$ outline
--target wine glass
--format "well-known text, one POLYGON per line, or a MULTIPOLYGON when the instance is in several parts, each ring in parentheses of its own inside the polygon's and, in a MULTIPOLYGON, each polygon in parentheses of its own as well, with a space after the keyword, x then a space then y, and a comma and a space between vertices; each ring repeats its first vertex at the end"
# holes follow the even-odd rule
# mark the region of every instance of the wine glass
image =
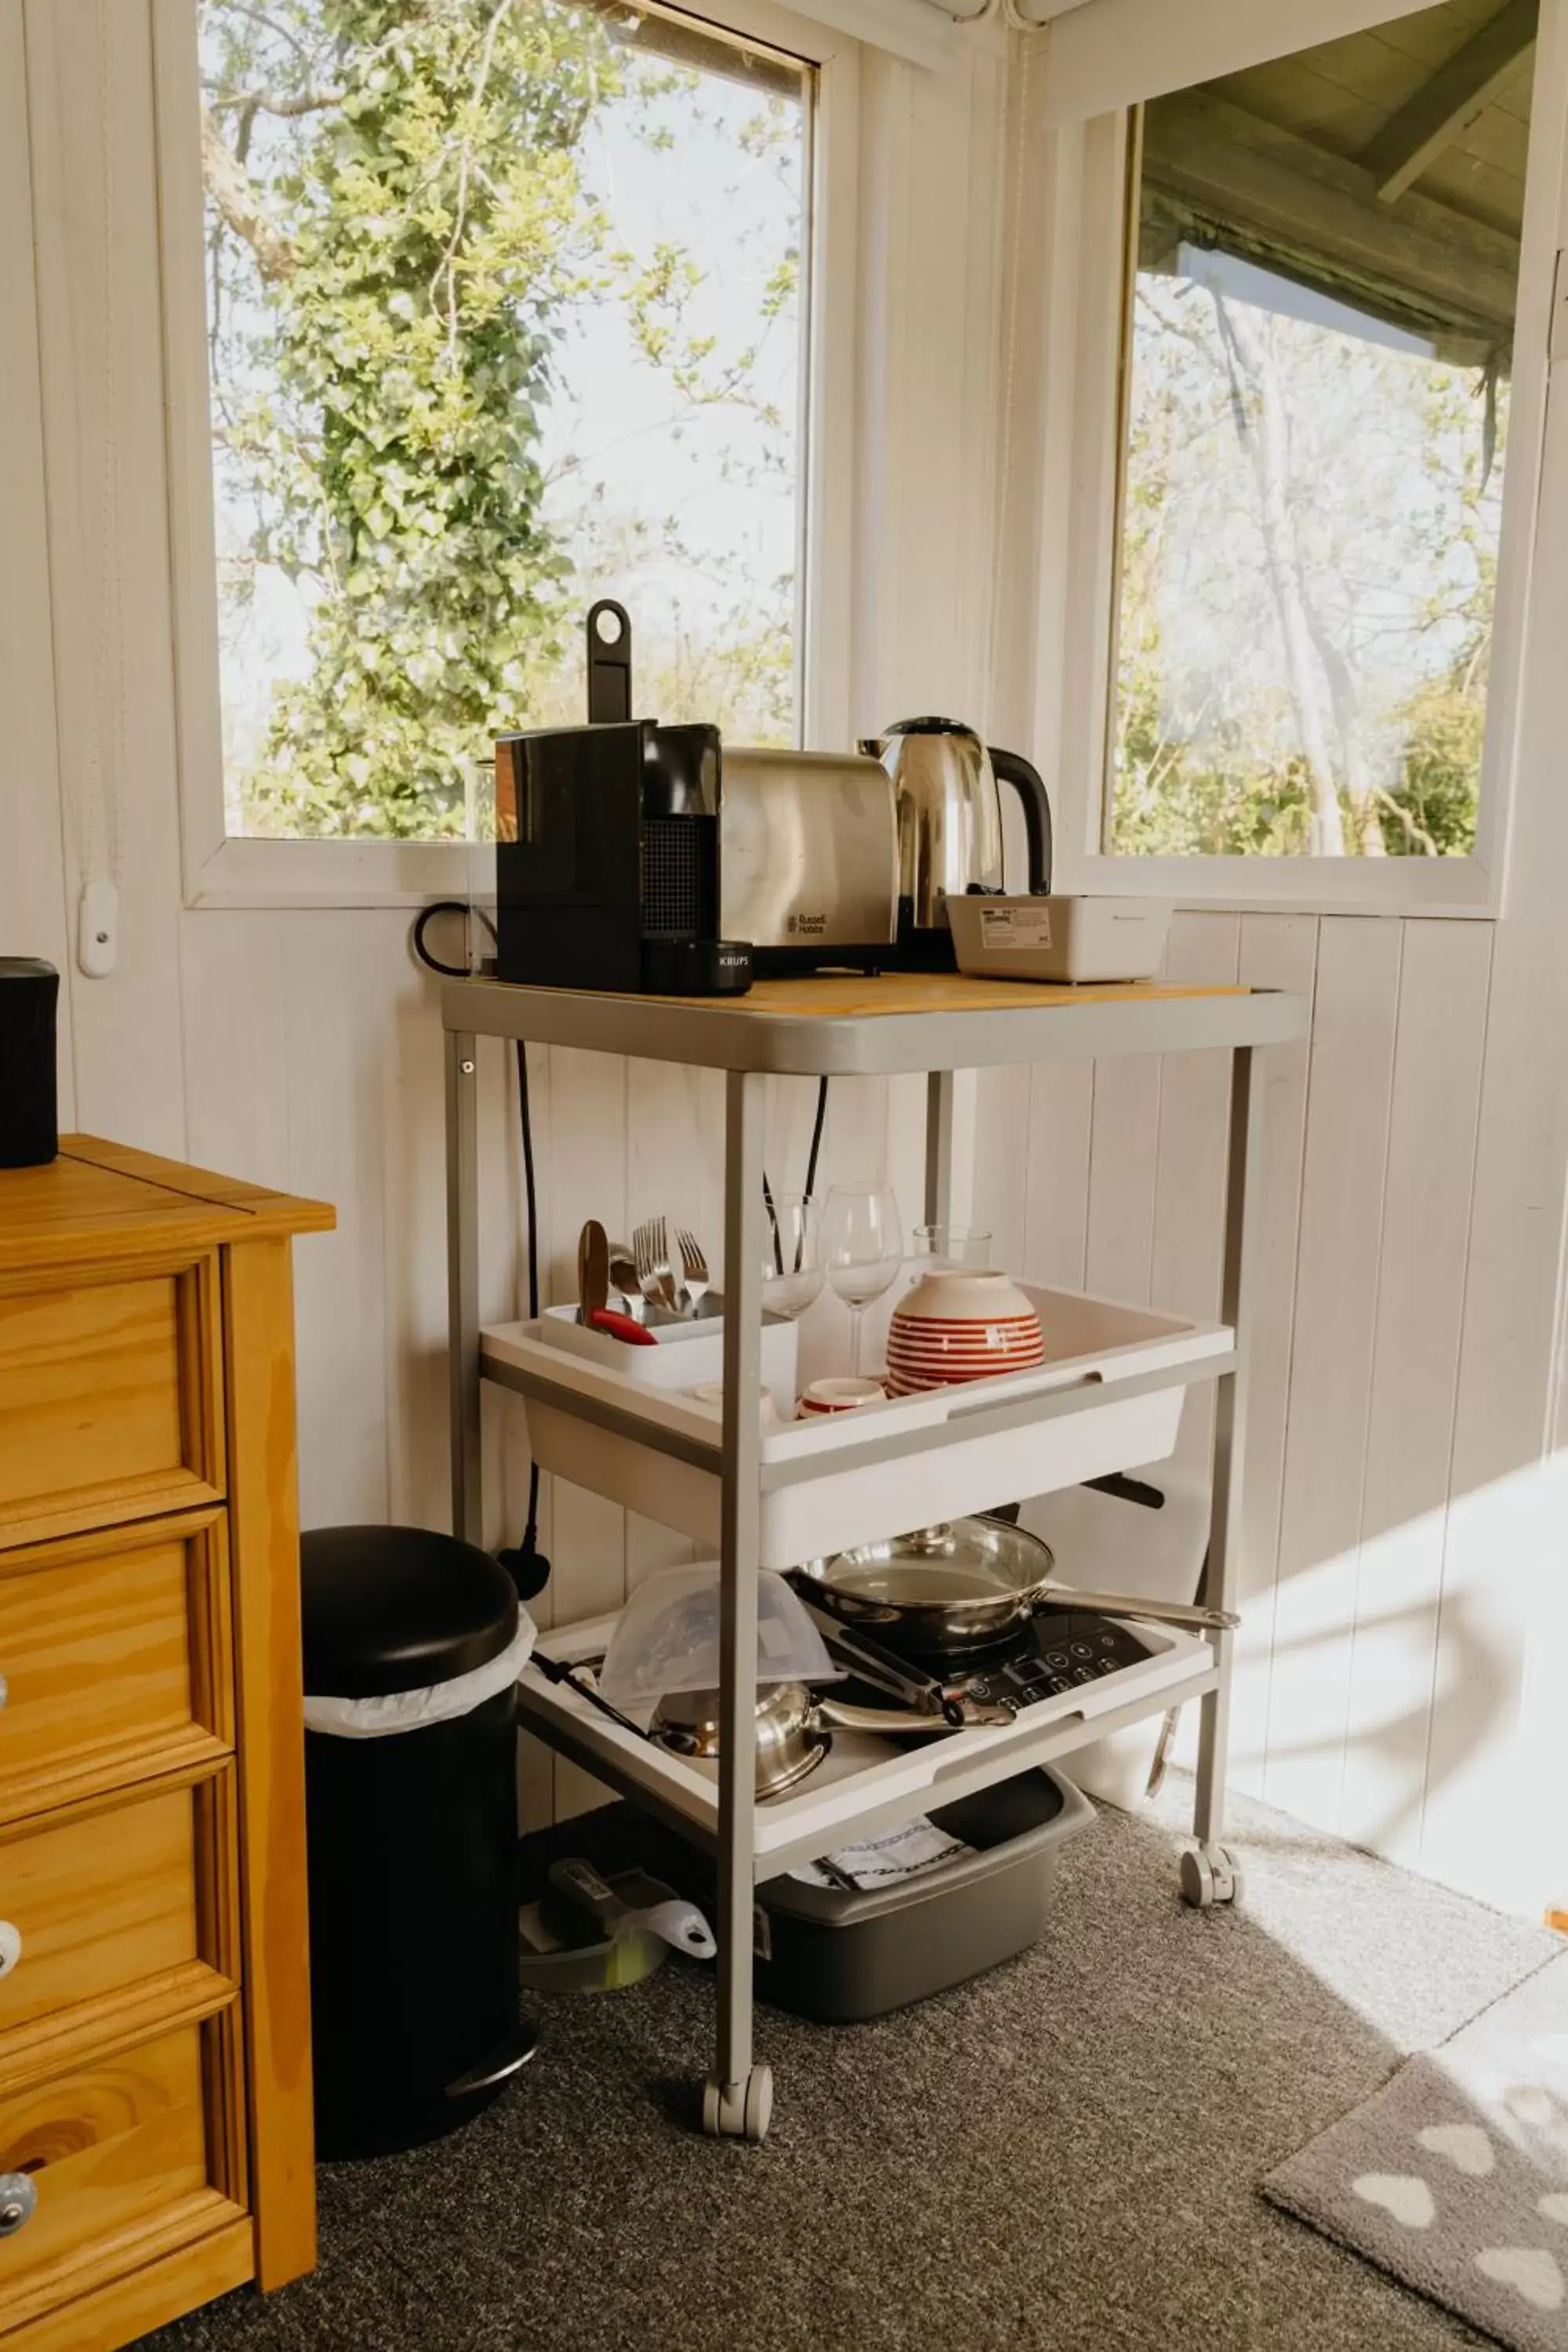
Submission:
POLYGON ((903 1241, 897 1202, 892 1190, 885 1185, 843 1184, 830 1188, 823 1218, 822 1251, 828 1284, 851 1310, 851 1373, 860 1376, 862 1324, 865 1307, 889 1289, 903 1264, 903 1241))
POLYGON ((793 1320, 800 1317, 820 1294, 825 1279, 820 1238, 820 1217, 816 1201, 805 1194, 767 1191, 764 1195, 762 1297, 764 1309, 793 1320))

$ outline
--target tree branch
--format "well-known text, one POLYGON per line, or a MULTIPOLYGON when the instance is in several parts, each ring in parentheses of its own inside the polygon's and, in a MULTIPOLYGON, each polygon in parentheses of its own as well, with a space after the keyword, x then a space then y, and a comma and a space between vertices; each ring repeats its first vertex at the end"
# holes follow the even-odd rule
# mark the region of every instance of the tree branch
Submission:
POLYGON ((255 183, 226 145, 205 107, 202 110, 201 137, 204 176, 208 192, 223 220, 251 249, 264 278, 278 280, 291 275, 296 259, 287 240, 268 215, 255 183))
POLYGON ((256 23, 295 49, 298 54, 309 61, 311 53, 306 44, 294 30, 270 15, 266 9, 253 4, 253 0, 226 0, 231 12, 244 16, 256 23))
POLYGON ((210 102, 214 111, 235 110, 252 112, 260 111, 279 118, 298 118, 342 104, 347 92, 341 90, 310 89, 293 95, 280 95, 263 89, 244 89, 211 94, 210 102))
POLYGON ((1437 845, 1431 834, 1416 823, 1407 809, 1381 785, 1373 783, 1371 796, 1386 808, 1397 818, 1411 841, 1420 843, 1426 854, 1436 856, 1440 854, 1437 845))

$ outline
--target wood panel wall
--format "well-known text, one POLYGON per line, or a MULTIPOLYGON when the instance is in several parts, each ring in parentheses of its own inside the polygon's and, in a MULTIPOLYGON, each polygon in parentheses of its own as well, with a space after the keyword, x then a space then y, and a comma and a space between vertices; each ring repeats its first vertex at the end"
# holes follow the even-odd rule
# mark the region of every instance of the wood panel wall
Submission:
MULTIPOLYGON (((1494 926, 1474 922, 1190 912, 1175 918, 1166 967, 1172 976, 1235 979, 1303 992, 1313 1004, 1310 1039, 1270 1056, 1267 1077, 1263 1250, 1247 1444, 1243 1630, 1235 1724, 1235 1782, 1269 1802, 1415 1867, 1498 1893, 1501 1880, 1472 1837, 1466 1776, 1517 1725, 1523 1675, 1458 1538, 1497 1498, 1469 1490, 1457 1448, 1494 926)), ((975 1213, 1025 1273, 1205 1316, 1218 1311, 1218 1202, 1227 1089, 1222 1057, 1182 1056, 1062 1072, 1041 1067, 982 1075, 975 1213)), ((1149 1475, 1180 1480, 1205 1458, 1212 1425, 1202 1398, 1191 1400, 1175 1462, 1149 1475)), ((1516 1431, 1516 1474, 1532 1462, 1533 1432, 1516 1431)))
MULTIPOLYGON (((1500 925, 1226 913, 1179 917, 1170 971, 1303 990, 1314 1002, 1312 1035, 1268 1068, 1263 1275, 1250 1429, 1237 1780, 1270 1799, 1483 1895, 1539 1905, 1543 1870, 1504 1865, 1500 1831, 1544 1801, 1564 1756, 1562 1422, 1556 1371, 1568 1093, 1561 1066, 1568 961, 1550 881, 1568 862, 1568 802, 1556 786, 1564 564, 1541 581, 1540 704, 1522 737, 1521 910, 1500 925)), ((339 1231, 301 1246, 298 1288, 302 1499, 306 1520, 446 1520, 441 1049, 430 982, 409 959, 405 912, 183 908, 147 0, 114 5, 114 232, 123 508, 118 545, 101 541, 105 278, 98 199, 94 0, 0 0, 0 295, 14 334, 0 377, 0 948, 69 961, 78 853, 59 786, 89 755, 105 554, 125 567, 127 846, 121 964, 108 981, 68 974, 63 1015, 68 1109, 82 1126, 336 1202, 339 1231)), ((916 705, 969 712, 1020 740, 1018 710, 989 682, 990 650, 1018 621, 992 576, 1002 394, 1012 362, 998 299, 1010 218, 997 53, 978 46, 950 77, 868 55, 860 83, 862 335, 855 356, 854 618, 841 657, 851 726, 869 729, 916 705)), ((1205 1313, 1216 1298, 1224 1070, 1191 1060, 988 1073, 980 1083, 975 1210, 1026 1273, 1205 1313)), ((637 1063, 547 1053, 533 1063, 546 1295, 563 1296, 584 1214, 618 1227, 657 1205, 719 1232, 718 1084, 637 1063)), ((685 1541, 566 1487, 546 1496, 542 1540, 557 1570, 542 1617, 608 1606, 685 1541)), ((521 1192, 513 1080, 500 1048, 482 1045, 484 1307, 501 1317, 521 1306, 521 1192)), ((892 1175, 911 1219, 918 1206, 923 1089, 906 1081, 835 1090, 825 1170, 892 1175)), ((517 1403, 486 1397, 491 1536, 521 1530, 528 1461, 517 1403)), ((769 1163, 799 1181, 812 1108, 810 1086, 778 1090, 769 1163)), ((532 1757, 525 1783, 532 1815, 583 1801, 582 1785, 532 1757)), ((1176 1470, 1197 1475, 1208 1418, 1195 1399, 1176 1470)), ((806 1330, 806 1366, 832 1335, 826 1304, 806 1330)), ((1558 466, 1542 504, 1568 512, 1568 466, 1558 466)))

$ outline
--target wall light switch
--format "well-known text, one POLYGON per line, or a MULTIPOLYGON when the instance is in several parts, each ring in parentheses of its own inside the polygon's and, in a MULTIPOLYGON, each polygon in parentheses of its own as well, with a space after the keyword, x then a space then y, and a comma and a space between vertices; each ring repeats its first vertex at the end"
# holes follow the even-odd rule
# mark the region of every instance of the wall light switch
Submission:
POLYGON ((109 976, 116 966, 118 941, 118 891, 113 882, 106 878, 93 878, 85 885, 79 900, 77 947, 78 964, 84 974, 94 978, 109 976))

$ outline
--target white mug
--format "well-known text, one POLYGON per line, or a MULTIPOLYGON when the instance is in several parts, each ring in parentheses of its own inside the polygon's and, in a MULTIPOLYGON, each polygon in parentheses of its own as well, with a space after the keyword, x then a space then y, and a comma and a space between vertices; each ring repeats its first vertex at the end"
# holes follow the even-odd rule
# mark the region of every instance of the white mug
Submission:
POLYGON ((856 1410, 884 1400, 886 1392, 878 1381, 862 1378, 834 1377, 815 1381, 808 1384, 799 1399, 798 1410, 801 1416, 811 1417, 856 1410))
MULTIPOLYGON (((701 1383, 690 1392, 697 1401, 722 1411, 723 1400, 723 1384, 721 1381, 701 1383)), ((771 1390, 764 1385, 760 1391, 760 1419, 763 1424, 773 1423, 778 1420, 778 1412, 771 1390)))

